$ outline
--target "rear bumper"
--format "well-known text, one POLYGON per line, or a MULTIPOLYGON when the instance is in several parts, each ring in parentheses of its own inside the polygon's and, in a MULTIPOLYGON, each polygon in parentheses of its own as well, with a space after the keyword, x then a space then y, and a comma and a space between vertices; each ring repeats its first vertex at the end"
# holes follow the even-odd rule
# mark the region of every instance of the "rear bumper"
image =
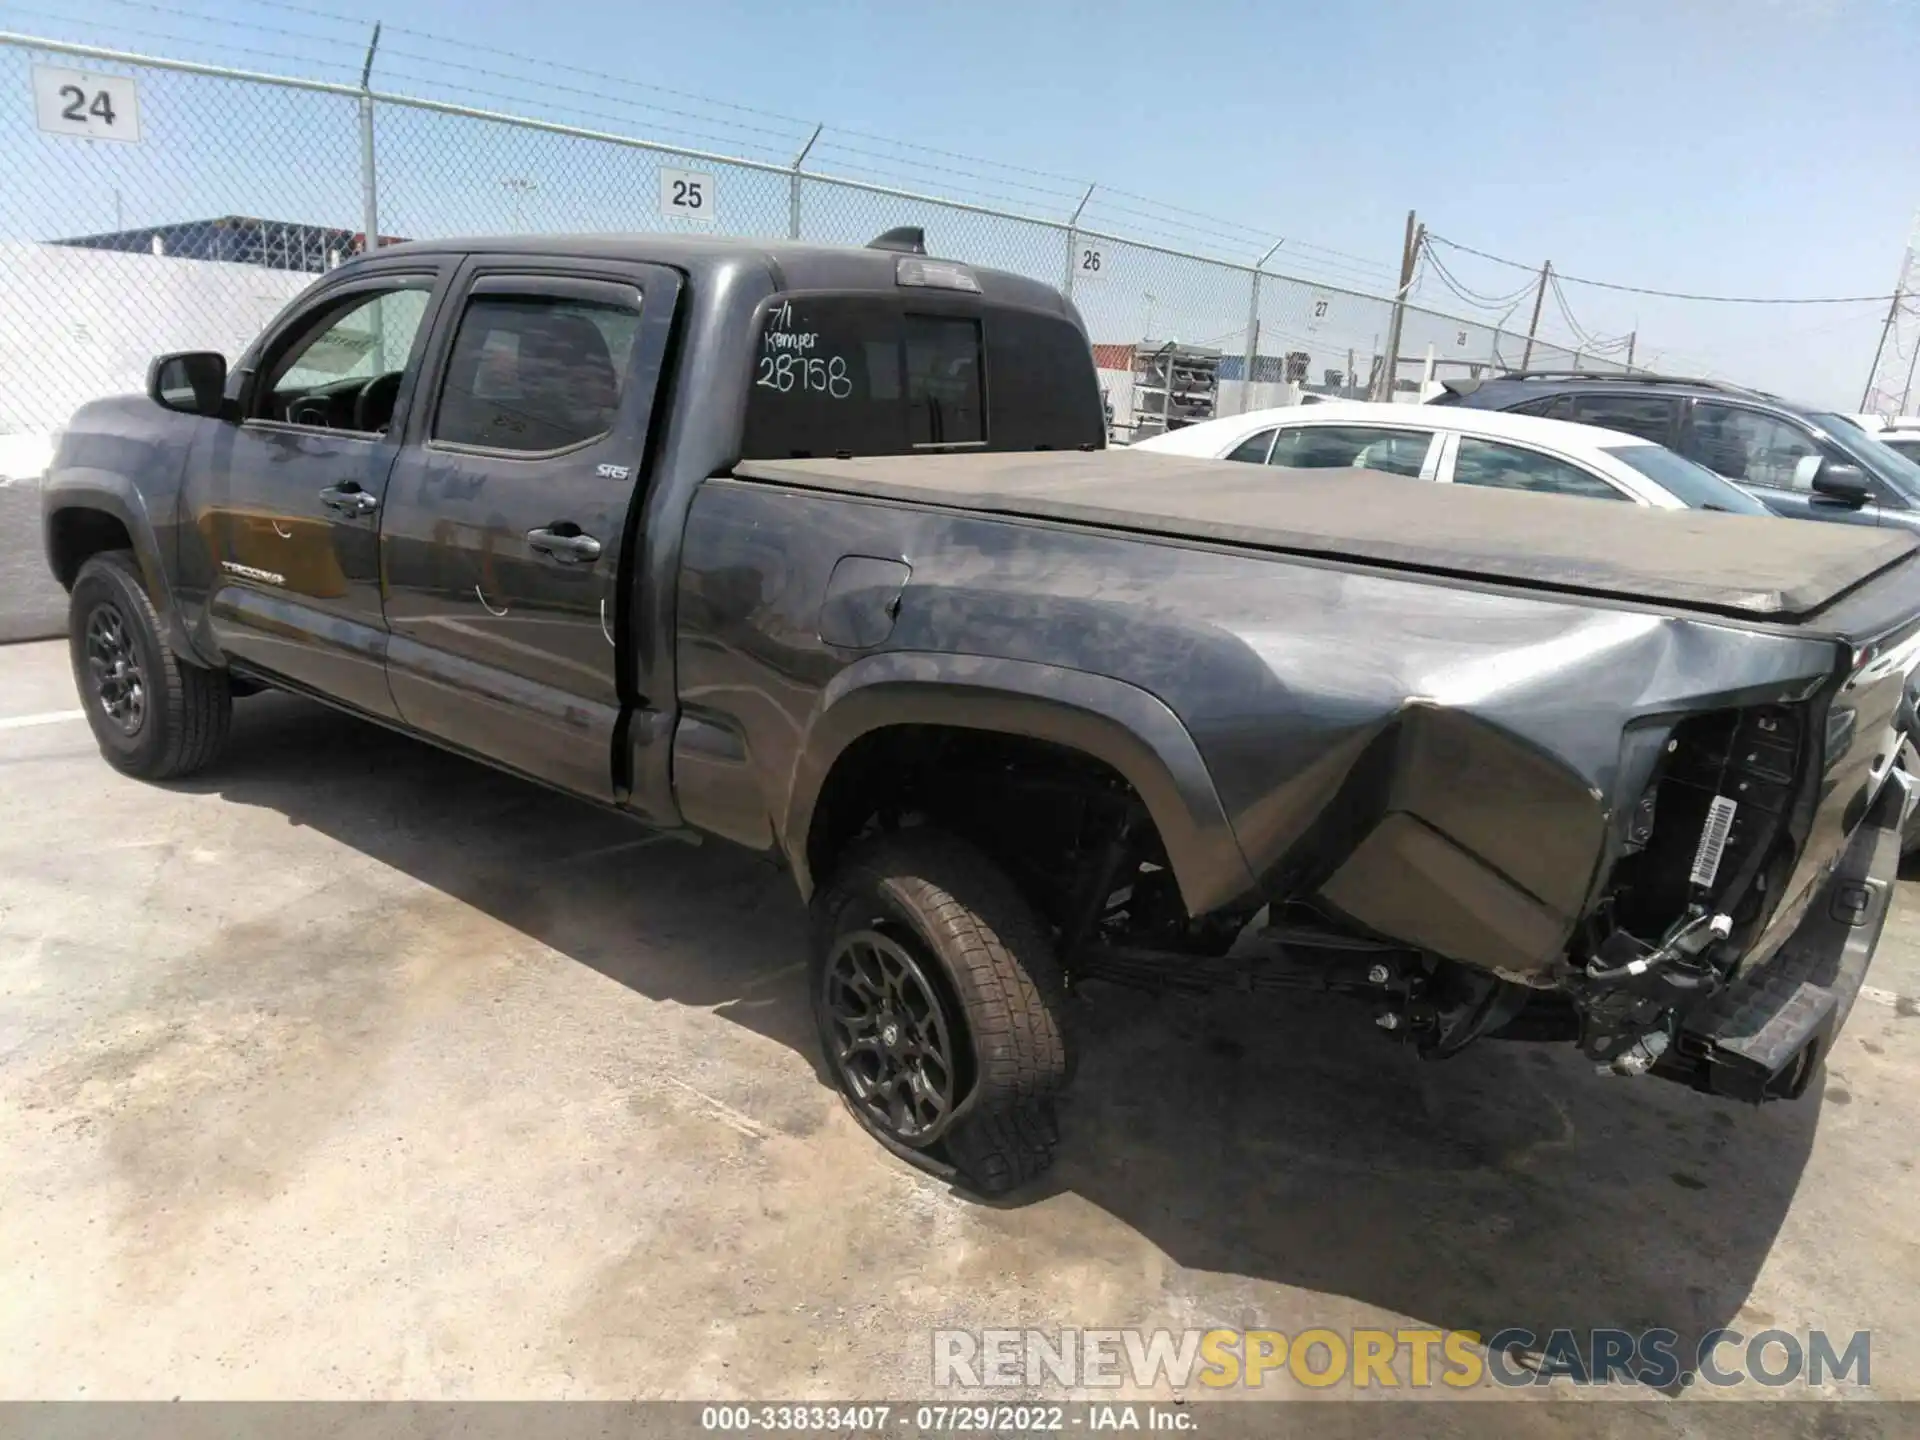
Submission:
POLYGON ((1790 938, 1766 961, 1739 974, 1732 983, 1685 1017, 1676 1043, 1656 1068, 1656 1072, 1712 1093, 1755 1102, 1800 1095, 1813 1078, 1849 1014, 1885 924, 1904 841, 1904 832, 1920 782, 1894 766, 1865 818, 1858 824, 1838 865, 1790 938))

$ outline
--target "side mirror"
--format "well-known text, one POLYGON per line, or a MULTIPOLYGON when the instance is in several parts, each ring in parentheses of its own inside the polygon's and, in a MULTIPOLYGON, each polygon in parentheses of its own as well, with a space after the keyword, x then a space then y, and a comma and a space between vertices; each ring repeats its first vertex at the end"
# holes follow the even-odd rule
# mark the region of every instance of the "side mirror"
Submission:
POLYGON ((1810 489, 1816 494, 1851 508, 1860 508, 1872 500, 1872 491, 1863 471, 1857 465, 1823 460, 1812 478, 1810 489))
POLYGON ((177 412, 212 417, 221 416, 227 373, 225 357, 215 352, 177 352, 158 357, 150 363, 147 379, 147 393, 158 405, 177 412))

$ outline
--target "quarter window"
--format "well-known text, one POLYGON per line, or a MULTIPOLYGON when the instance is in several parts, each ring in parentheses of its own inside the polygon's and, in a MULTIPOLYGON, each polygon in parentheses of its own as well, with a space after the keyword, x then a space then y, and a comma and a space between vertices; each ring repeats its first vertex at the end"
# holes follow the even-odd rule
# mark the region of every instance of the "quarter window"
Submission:
POLYGON ((1781 489, 1809 489, 1812 467, 1799 464, 1804 458, 1823 454, 1818 444, 1795 427, 1756 411, 1708 402, 1696 402, 1690 446, 1694 458, 1713 471, 1735 481, 1781 489))
POLYGON ((616 417, 639 318, 638 295, 631 305, 570 295, 480 293, 469 299, 454 339, 432 433, 436 442, 526 453, 548 452, 576 446, 608 433, 616 417))
POLYGON ((1266 462, 1276 433, 1272 428, 1260 432, 1243 441, 1224 457, 1229 460, 1259 464, 1266 462))
POLYGON ((1279 431, 1269 458, 1272 465, 1294 468, 1359 468, 1418 478, 1433 438, 1433 432, 1356 426, 1302 426, 1279 431))
POLYGON ((1605 481, 1573 465, 1530 449, 1462 436, 1457 447, 1453 484, 1564 495, 1607 500, 1624 500, 1628 498, 1605 481))

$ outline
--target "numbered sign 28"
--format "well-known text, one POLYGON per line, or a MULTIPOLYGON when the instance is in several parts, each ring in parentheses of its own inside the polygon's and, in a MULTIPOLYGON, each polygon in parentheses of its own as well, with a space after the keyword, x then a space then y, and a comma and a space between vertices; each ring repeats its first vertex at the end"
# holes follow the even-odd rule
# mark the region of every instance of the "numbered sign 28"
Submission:
POLYGON ((712 174, 663 167, 660 172, 659 209, 662 217, 699 222, 711 223, 715 217, 716 186, 712 174))
POLYGON ((1105 275, 1106 258, 1100 244, 1082 239, 1075 244, 1073 266, 1074 282, 1076 286, 1101 282, 1105 275))
POLYGON ((76 138, 136 143, 141 139, 136 82, 131 77, 99 74, 35 65, 32 74, 36 119, 40 131, 76 138))

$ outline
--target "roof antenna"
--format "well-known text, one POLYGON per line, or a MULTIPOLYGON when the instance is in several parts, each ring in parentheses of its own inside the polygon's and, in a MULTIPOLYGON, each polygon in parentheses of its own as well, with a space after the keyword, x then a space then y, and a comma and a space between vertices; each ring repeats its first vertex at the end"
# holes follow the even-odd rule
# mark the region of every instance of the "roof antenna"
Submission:
POLYGON ((890 229, 868 242, 867 248, 923 256, 927 254, 924 229, 918 226, 901 226, 890 229))

